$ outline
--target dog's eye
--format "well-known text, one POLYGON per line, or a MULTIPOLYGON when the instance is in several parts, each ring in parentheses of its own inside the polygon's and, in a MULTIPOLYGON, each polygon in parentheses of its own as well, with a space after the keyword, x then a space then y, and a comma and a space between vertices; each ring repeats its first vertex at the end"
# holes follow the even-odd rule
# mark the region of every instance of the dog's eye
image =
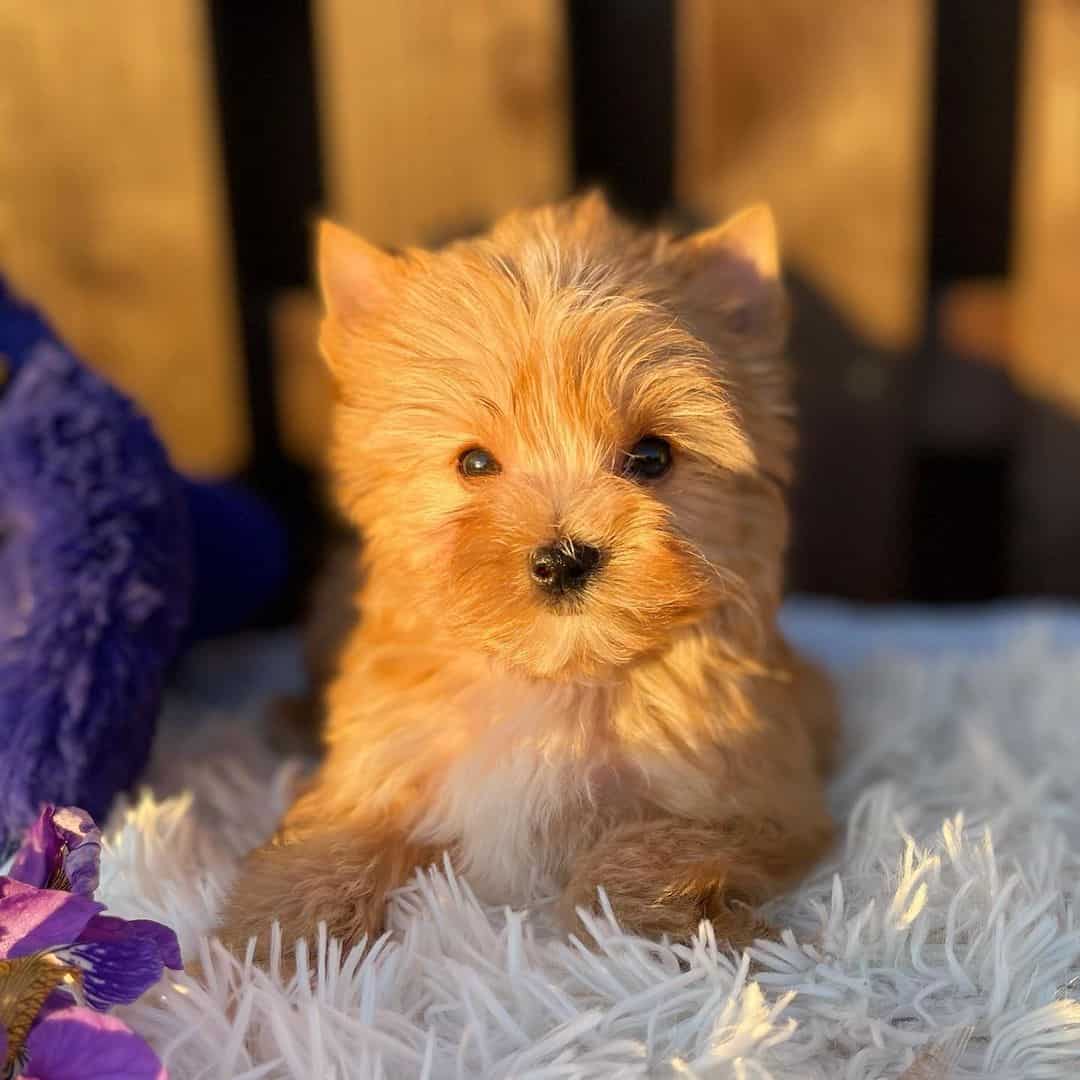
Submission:
POLYGON ((632 446, 627 454, 624 467, 625 474, 633 479, 650 480, 659 478, 670 469, 672 462, 672 451, 668 442, 656 436, 645 436, 632 446))
POLYGON ((493 455, 486 449, 477 447, 465 451, 458 457, 458 467, 462 475, 467 478, 476 478, 494 475, 501 471, 501 467, 493 455))

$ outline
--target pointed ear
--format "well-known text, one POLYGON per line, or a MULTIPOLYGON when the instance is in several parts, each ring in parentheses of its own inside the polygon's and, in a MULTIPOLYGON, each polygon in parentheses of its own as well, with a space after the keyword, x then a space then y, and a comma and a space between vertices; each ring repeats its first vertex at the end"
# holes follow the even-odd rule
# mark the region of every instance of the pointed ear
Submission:
POLYGON ((318 226, 317 251, 318 273, 322 297, 328 316, 344 325, 357 324, 375 313, 389 300, 393 284, 400 274, 396 259, 343 228, 324 219, 318 226))
POLYGON ((611 214, 610 208, 606 197, 602 189, 598 187, 591 187, 578 196, 574 204, 574 218, 577 223, 587 228, 607 220, 611 214))
POLYGON ((741 262, 765 283, 778 281, 780 264, 778 239, 774 216, 767 203, 759 203, 744 209, 721 224, 690 237, 687 242, 692 250, 741 262))
POLYGON ((726 316, 733 330, 750 333, 764 329, 771 321, 782 325, 784 312, 780 274, 780 257, 775 220, 768 206, 762 202, 743 210, 719 225, 693 235, 679 245, 681 256, 690 260, 690 290, 695 300, 726 316))

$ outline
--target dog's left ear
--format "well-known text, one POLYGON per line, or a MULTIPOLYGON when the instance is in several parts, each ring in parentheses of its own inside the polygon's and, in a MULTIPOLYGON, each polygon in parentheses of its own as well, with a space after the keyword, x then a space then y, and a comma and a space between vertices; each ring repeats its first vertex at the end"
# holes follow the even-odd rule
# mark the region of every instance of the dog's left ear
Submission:
POLYGON ((780 255, 775 220, 769 207, 762 202, 743 210, 719 225, 690 236, 678 245, 678 256, 688 270, 690 299, 722 316, 731 331, 752 334, 774 328, 782 329, 786 314, 780 271, 780 255))

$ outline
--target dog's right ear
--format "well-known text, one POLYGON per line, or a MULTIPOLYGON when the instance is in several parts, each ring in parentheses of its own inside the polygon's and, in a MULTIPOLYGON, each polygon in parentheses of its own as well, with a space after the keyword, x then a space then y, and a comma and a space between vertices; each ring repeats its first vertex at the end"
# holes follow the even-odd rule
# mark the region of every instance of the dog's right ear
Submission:
POLYGON ((388 302, 395 282, 400 276, 399 260, 358 237, 346 229, 324 219, 318 226, 317 251, 318 275, 323 302, 328 316, 344 326, 356 325, 371 317, 388 302))

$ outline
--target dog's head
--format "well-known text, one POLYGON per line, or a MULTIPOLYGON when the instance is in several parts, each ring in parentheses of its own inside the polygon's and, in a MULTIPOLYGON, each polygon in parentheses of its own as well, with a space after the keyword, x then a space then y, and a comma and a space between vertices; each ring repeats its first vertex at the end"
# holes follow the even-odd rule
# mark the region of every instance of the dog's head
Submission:
POLYGON ((785 317, 772 218, 764 207, 747 211, 721 226, 683 240, 621 224, 597 196, 511 216, 485 236, 432 253, 417 250, 390 256, 328 223, 320 235, 320 268, 326 312, 320 343, 338 385, 333 462, 341 504, 364 533, 372 581, 382 601, 519 671, 544 679, 598 676, 660 648, 685 626, 739 615, 769 616, 778 599, 786 525, 783 490, 788 480, 792 437, 782 351, 785 317))

